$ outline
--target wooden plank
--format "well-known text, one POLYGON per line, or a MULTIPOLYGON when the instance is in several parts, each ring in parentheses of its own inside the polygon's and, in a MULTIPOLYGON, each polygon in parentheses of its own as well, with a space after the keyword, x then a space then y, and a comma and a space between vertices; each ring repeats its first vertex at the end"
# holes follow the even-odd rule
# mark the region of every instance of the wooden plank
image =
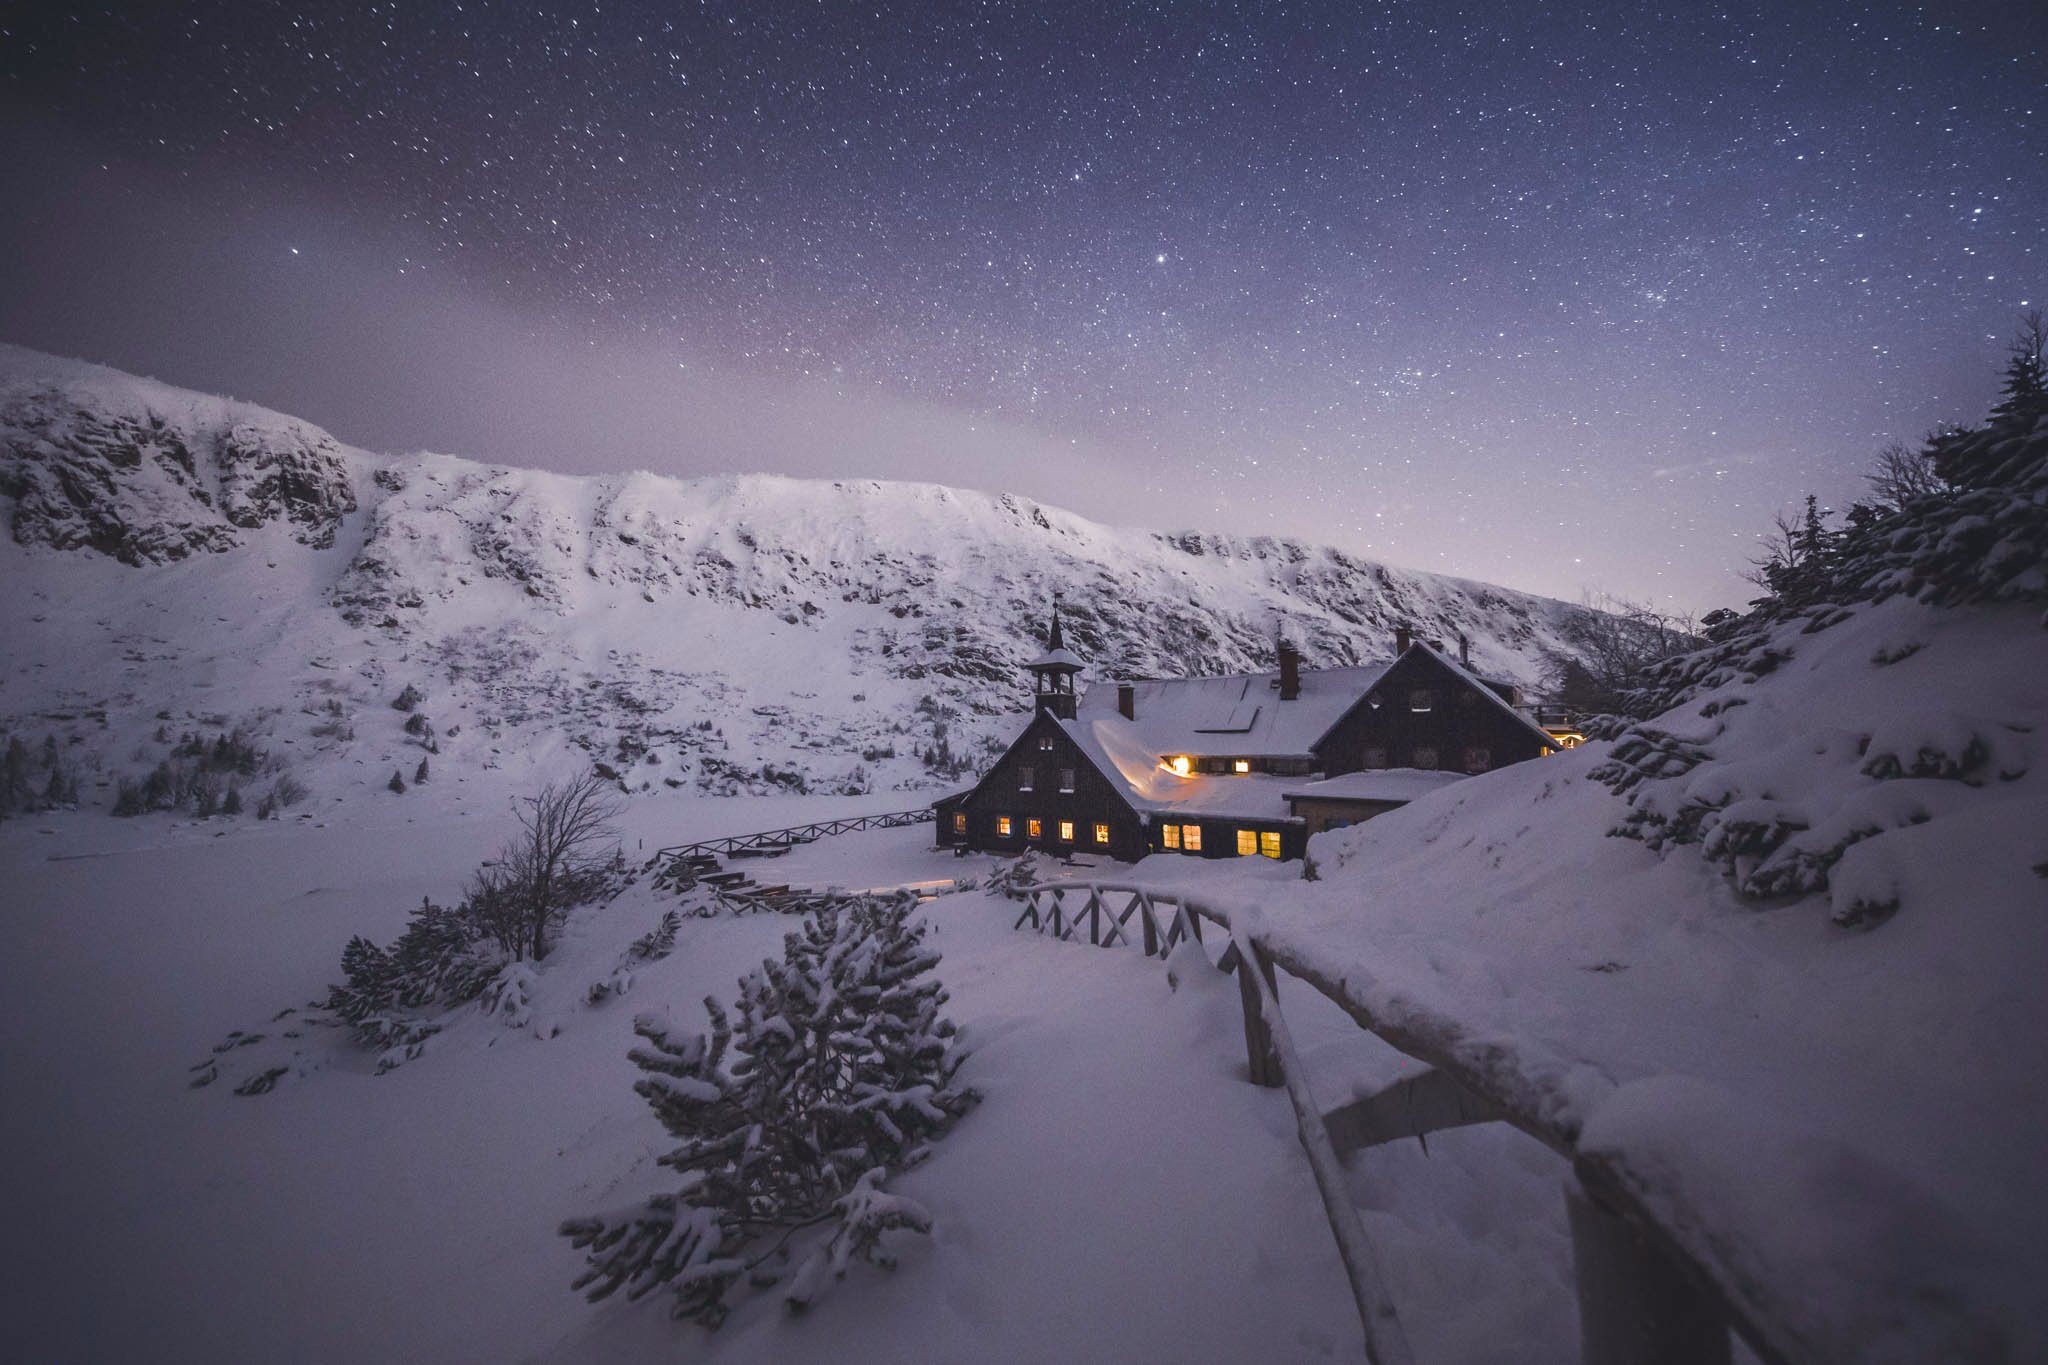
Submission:
POLYGON ((1443 1070, 1432 1069, 1329 1111, 1322 1117, 1333 1146, 1340 1156, 1395 1140, 1468 1125, 1496 1121, 1504 1117, 1499 1109, 1471 1092, 1443 1070))
POLYGON ((1412 1365, 1413 1359, 1375 1250, 1366 1235, 1357 1208, 1351 1202, 1344 1171, 1322 1123, 1320 1112, 1281 1012, 1271 976, 1272 964, 1254 941, 1243 939, 1233 929, 1233 941, 1248 945, 1239 950, 1256 969, 1238 972, 1239 983, 1256 997, 1296 1117, 1299 1140, 1311 1167, 1351 1287, 1364 1331, 1366 1356, 1371 1365, 1412 1365))
POLYGON ((1576 1182, 1566 1192, 1575 1268, 1584 1365, 1729 1365, 1730 1341, 1726 1322, 1710 1297, 1700 1291, 1655 1245, 1576 1182))

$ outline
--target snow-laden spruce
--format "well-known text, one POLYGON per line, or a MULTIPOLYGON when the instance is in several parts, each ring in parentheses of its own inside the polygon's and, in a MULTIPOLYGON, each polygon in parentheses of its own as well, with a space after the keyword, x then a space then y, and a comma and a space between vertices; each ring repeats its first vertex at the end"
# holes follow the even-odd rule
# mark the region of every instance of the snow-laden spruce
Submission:
POLYGON ((658 1160, 684 1177, 677 1189, 625 1210, 565 1221, 558 1230, 586 1252, 587 1266, 573 1284, 595 1302, 624 1287, 632 1299, 667 1285, 674 1297, 673 1314, 716 1327, 732 1309, 731 1293, 740 1280, 761 1287, 788 1279, 783 1298, 800 1310, 856 1259, 891 1265, 880 1239, 889 1230, 929 1231, 931 1219, 919 1205, 882 1189, 886 1177, 919 1162, 976 1098, 954 1081, 962 1057, 952 1023, 939 1014, 948 996, 932 972, 940 956, 924 946, 925 924, 911 921, 914 900, 905 896, 864 898, 818 910, 785 939, 783 956, 743 978, 732 1015, 707 997, 710 1033, 679 1033, 659 1014, 642 1014, 633 1025, 642 1042, 629 1056, 645 1075, 634 1086, 679 1145, 658 1160))

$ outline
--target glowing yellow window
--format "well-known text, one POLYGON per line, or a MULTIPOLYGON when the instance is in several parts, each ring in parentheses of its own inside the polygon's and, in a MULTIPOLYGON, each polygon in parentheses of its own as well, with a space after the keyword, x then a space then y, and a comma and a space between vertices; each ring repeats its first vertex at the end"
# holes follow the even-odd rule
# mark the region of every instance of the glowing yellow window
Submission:
POLYGON ((1171 758, 1168 762, 1170 769, 1178 776, 1188 776, 1192 770, 1192 761, 1188 756, 1180 755, 1171 758))
POLYGON ((1185 852, 1200 852, 1202 848, 1201 829, 1199 825, 1190 824, 1181 826, 1182 847, 1185 852))
POLYGON ((1278 831, 1261 832, 1259 838, 1260 852, 1263 856, 1278 860, 1281 856, 1281 836, 1278 831))
POLYGON ((1164 848, 1170 850, 1178 850, 1180 846, 1180 826, 1168 824, 1162 828, 1162 843, 1164 848))
POLYGON ((1251 770, 1251 762, 1246 759, 1235 759, 1232 764, 1232 771, 1237 774, 1249 774, 1251 770))
POLYGON ((1258 854, 1258 834, 1254 831, 1239 828, 1236 832, 1236 851, 1239 856, 1252 856, 1258 854))
POLYGON ((1027 822, 1027 837, 1034 840, 1042 838, 1042 821, 1037 818, 1029 818, 1027 822))
POLYGON ((1097 844, 1106 845, 1110 840, 1110 826, 1106 823, 1097 822, 1094 826, 1094 839, 1097 844))
POLYGON ((1010 816, 997 816, 997 837, 1010 837, 1013 832, 1013 822, 1010 816))
POLYGON ((964 812, 956 812, 952 818, 953 831, 957 834, 963 834, 967 832, 968 826, 968 815, 964 812))
POLYGON ((1059 839, 1064 842, 1073 842, 1075 837, 1075 827, 1074 822, 1064 820, 1059 822, 1059 839))

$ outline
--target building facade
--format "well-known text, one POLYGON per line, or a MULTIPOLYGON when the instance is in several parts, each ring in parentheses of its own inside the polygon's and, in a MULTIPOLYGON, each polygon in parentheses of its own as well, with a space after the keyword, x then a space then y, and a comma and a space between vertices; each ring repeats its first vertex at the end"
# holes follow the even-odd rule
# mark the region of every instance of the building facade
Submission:
POLYGON ((1128 862, 1159 852, 1183 856, 1300 858, 1310 833, 1380 814, 1451 780, 1549 754, 1558 742, 1519 710, 1513 686, 1485 680, 1435 646, 1398 632, 1395 658, 1381 665, 1303 670, 1298 652, 1283 640, 1274 672, 1187 679, 1145 679, 1078 689, 1083 662, 1065 645, 1056 610, 1044 653, 1030 663, 1035 715, 975 786, 934 803, 940 844, 1003 854, 1033 849, 1064 857, 1091 853, 1128 862))

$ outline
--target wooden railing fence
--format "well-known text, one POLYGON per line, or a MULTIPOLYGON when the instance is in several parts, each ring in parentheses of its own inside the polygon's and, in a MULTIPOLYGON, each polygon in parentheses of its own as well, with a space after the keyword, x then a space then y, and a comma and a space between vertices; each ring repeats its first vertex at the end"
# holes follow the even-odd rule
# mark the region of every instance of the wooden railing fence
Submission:
POLYGON ((650 865, 666 866, 695 857, 783 851, 795 845, 812 842, 819 838, 867 830, 903 827, 933 819, 932 807, 926 806, 919 809, 822 821, 775 830, 722 837, 658 849, 649 860, 650 865))
POLYGON ((1575 1147, 1576 1134, 1536 1085, 1466 1043, 1456 1025, 1406 1012, 1400 1020, 1379 1020, 1299 952, 1233 922, 1228 908, 1181 892, 1110 883, 1048 883, 1006 892, 1025 905, 1014 926, 1098 946, 1130 945, 1162 958, 1185 940, 1201 944, 1205 922, 1229 936, 1216 965, 1239 979, 1249 1077, 1254 1084, 1287 1089, 1303 1146, 1360 1314, 1368 1360, 1375 1365, 1406 1365, 1413 1359, 1377 1257, 1345 1185, 1342 1160, 1352 1153, 1395 1140, 1477 1123, 1504 1121, 1540 1141, 1571 1163, 1576 1179, 1567 1196, 1585 1365, 1727 1365, 1731 1325, 1766 1365, 1789 1365, 1791 1331, 1766 1321, 1746 1304, 1742 1289, 1693 1257, 1617 1170, 1575 1147), (1432 1069, 1326 1112, 1318 1105, 1279 1005, 1278 975, 1282 970, 1330 999, 1358 1025, 1432 1069))

